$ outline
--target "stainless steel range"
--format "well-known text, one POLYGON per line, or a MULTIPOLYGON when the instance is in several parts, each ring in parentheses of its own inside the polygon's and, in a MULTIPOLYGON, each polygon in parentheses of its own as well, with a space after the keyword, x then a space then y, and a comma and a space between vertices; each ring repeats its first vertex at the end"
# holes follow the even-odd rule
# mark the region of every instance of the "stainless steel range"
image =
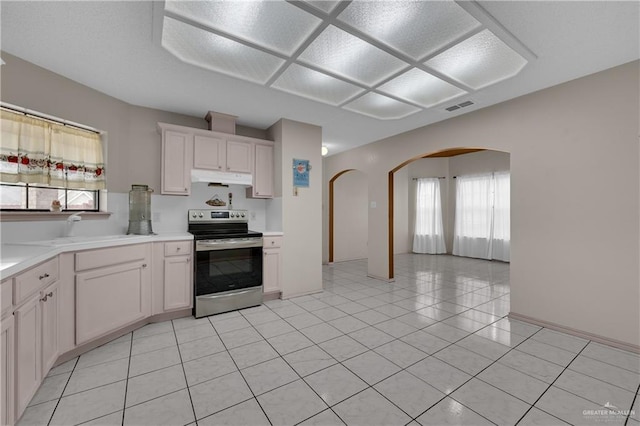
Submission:
POLYGON ((188 231, 194 235, 195 243, 196 261, 194 267, 194 314, 196 318, 258 305, 262 303, 263 290, 262 285, 262 233, 248 230, 248 212, 243 210, 188 210, 188 231))

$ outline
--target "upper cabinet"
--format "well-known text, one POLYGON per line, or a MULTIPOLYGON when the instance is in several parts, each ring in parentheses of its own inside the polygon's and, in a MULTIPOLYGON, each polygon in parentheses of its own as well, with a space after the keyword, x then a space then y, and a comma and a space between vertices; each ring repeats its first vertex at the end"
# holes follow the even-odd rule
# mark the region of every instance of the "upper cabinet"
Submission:
POLYGON ((167 129, 162 129, 162 156, 161 179, 161 194, 170 195, 189 195, 191 183, 190 172, 193 153, 193 135, 187 132, 183 132, 167 129))
POLYGON ((252 174, 252 187, 247 188, 247 196, 253 198, 273 198, 274 163, 274 142, 249 137, 162 123, 158 123, 158 129, 162 136, 162 163, 161 194, 172 195, 189 195, 191 183, 191 169, 211 170, 230 173, 252 174))
POLYGON ((226 140, 219 137, 195 135, 194 138, 194 155, 193 168, 202 169, 226 171, 226 140))
POLYGON ((227 140, 226 167, 226 171, 238 173, 252 173, 252 146, 251 142, 235 140, 227 140))
POLYGON ((254 198, 273 198, 274 192, 274 148, 273 144, 254 144, 254 160, 253 183, 252 187, 247 189, 247 197, 254 198))

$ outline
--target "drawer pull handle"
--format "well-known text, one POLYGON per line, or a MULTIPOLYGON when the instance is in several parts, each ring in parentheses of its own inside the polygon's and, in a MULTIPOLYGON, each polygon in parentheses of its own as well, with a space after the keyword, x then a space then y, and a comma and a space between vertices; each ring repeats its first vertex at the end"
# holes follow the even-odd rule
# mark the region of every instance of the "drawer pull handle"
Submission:
POLYGON ((49 277, 50 275, 48 273, 44 273, 44 275, 39 276, 39 280, 41 280, 49 277))
POLYGON ((181 247, 177 247, 177 249, 175 250, 180 251, 181 249, 181 247))
POLYGON ((46 293, 44 297, 40 299, 41 301, 46 302, 48 298, 53 298, 53 292, 46 293))
POLYGON ((141 265, 143 266, 141 267, 146 268, 147 266, 147 264, 145 263, 141 265))

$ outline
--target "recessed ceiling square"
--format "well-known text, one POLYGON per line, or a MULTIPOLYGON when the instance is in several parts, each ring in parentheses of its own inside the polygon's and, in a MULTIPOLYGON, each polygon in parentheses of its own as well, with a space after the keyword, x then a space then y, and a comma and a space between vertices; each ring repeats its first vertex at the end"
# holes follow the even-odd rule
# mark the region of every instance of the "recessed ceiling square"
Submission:
POLYGON ((385 120, 404 118, 421 110, 419 108, 376 93, 371 92, 343 106, 342 108, 355 112, 375 118, 385 120))
POLYGON ((364 89, 302 66, 293 63, 273 84, 272 87, 294 94, 332 105, 338 105, 344 102, 362 92, 364 89))
POLYGON ((449 100, 467 92, 419 69, 415 68, 391 80, 378 88, 378 90, 415 103, 427 108, 449 100))
POLYGON ((178 15, 192 21, 237 37, 259 46, 279 52, 286 55, 291 55, 313 31, 321 23, 320 19, 284 1, 222 1, 218 0, 210 1, 184 1, 166 0, 165 5, 165 11, 178 15))
POLYGON ((373 85, 394 73, 408 66, 405 62, 334 26, 328 26, 303 52, 299 57, 299 61, 312 65, 324 70, 361 83, 367 85, 373 85))
POLYGON ((479 22, 460 7, 452 1, 353 1, 338 17, 338 19, 360 30, 366 34, 409 56, 415 60, 421 59, 453 42, 458 38, 480 26, 479 22))
POLYGON ((162 46, 177 57, 183 61, 200 67, 219 72, 235 77, 263 84, 275 73, 284 62, 284 60, 228 39, 181 22, 165 16, 163 23, 162 46))
POLYGON ((484 30, 455 46, 441 53, 425 63, 429 67, 462 83, 474 89, 479 89, 509 78, 515 76, 527 64, 527 60, 521 56, 488 30, 484 30))

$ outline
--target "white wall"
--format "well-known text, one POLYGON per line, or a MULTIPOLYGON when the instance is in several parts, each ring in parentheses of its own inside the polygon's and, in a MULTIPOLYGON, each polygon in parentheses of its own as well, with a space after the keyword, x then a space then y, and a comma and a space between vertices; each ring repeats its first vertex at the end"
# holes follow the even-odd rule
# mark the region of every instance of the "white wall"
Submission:
POLYGON ((368 265, 369 275, 383 278, 391 276, 386 232, 388 207, 387 173, 406 160, 445 149, 460 147, 480 147, 511 153, 511 311, 515 313, 634 345, 640 346, 640 281, 639 260, 640 170, 638 144, 640 108, 639 65, 636 61, 383 140, 327 158, 326 170, 328 177, 343 169, 356 168, 366 173, 369 179, 369 202, 376 201, 376 208, 369 208, 369 242, 368 265), (616 179, 616 190, 611 190, 611 179, 616 179))
POLYGON ((411 183, 409 177, 408 168, 405 167, 394 173, 394 254, 398 254, 411 252, 412 248, 412 244, 413 226, 410 221, 411 207, 411 183))
POLYGON ((284 234, 284 242, 282 252, 282 298, 286 298, 322 291, 322 207, 323 161, 321 154, 322 132, 320 127, 282 118, 267 131, 276 144, 275 154, 280 157, 276 164, 276 173, 280 175, 280 186, 275 192, 282 195, 282 230, 284 234), (309 188, 298 188, 297 196, 294 194, 292 168, 294 159, 309 160, 311 166, 309 188))
POLYGON ((367 254, 368 224, 367 216, 368 208, 368 192, 366 175, 360 171, 354 170, 342 175, 334 181, 334 262, 339 262, 366 258, 367 254))

